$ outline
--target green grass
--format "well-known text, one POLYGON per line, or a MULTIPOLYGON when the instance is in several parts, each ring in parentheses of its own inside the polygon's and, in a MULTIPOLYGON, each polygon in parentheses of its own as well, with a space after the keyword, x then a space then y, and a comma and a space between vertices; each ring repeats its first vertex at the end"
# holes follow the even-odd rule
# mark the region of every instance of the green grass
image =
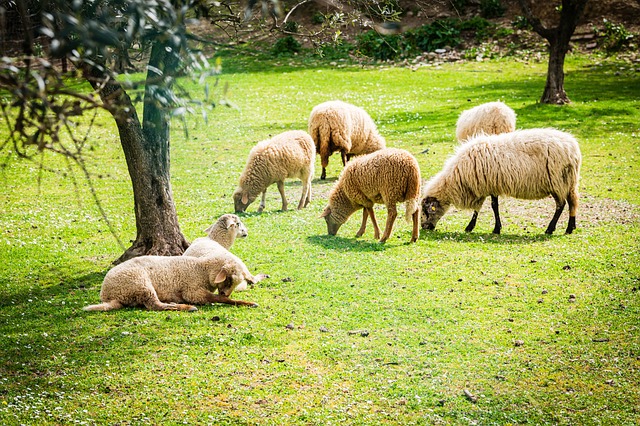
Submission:
MULTIPOLYGON (((545 78, 545 64, 504 61, 448 65, 414 71, 405 68, 304 66, 294 62, 278 68, 269 63, 260 68, 246 59, 224 58, 222 79, 239 110, 220 107, 209 113, 208 123, 199 115, 188 117, 189 140, 175 122, 172 144, 173 191, 183 232, 192 240, 221 214, 233 211, 232 194, 250 148, 261 139, 288 129, 304 129, 312 106, 336 97, 365 107, 391 145, 415 153, 425 179, 437 172, 455 147, 455 121, 463 108, 501 98, 517 111, 519 128, 553 126, 573 133, 580 141, 583 157, 578 230, 570 237, 562 234, 567 218, 565 211, 554 237, 542 234, 553 213, 553 201, 503 201, 503 236, 492 236, 492 213, 485 205, 473 234, 462 232, 471 213, 452 211, 442 219, 436 232, 422 233, 418 243, 409 245, 410 227, 400 218, 388 243, 375 243, 370 228, 363 238, 354 239, 360 216, 356 214, 331 238, 320 215, 327 193, 341 169, 339 156, 331 157, 327 182, 314 180, 312 206, 302 211, 281 212, 276 188, 269 189, 265 213, 256 215, 257 201, 243 218, 250 235, 232 248, 254 272, 269 273, 271 278, 235 297, 260 303, 257 309, 207 305, 194 313, 158 313, 133 308, 106 313, 86 313, 81 307, 98 301, 102 278, 121 251, 98 212, 78 171, 47 155, 46 164, 68 175, 44 172, 38 185, 38 164, 12 159, 0 174, 0 226, 0 424, 430 424, 636 424, 640 414, 640 75, 610 59, 569 57, 565 84, 573 103, 565 108, 538 104, 545 78), (479 399, 474 404, 464 396, 465 388, 479 399)), ((92 136, 93 150, 88 161, 96 190, 115 229, 125 242, 135 237, 131 188, 115 128, 105 116, 92 136)), ((285 186, 291 205, 296 205, 302 186, 293 180, 285 186)), ((385 210, 377 208, 378 220, 384 224, 385 210)))

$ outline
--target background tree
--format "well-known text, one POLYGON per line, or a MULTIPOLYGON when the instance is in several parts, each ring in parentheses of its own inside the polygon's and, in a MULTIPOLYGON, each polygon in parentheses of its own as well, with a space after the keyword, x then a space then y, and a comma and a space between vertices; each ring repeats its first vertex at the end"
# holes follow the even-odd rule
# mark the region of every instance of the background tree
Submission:
POLYGON ((551 104, 565 104, 570 102, 564 88, 564 61, 569 48, 569 44, 572 36, 583 13, 588 0, 562 0, 559 10, 559 21, 555 27, 545 26, 532 10, 531 0, 518 0, 524 15, 537 33, 549 42, 549 59, 546 83, 540 102, 551 104))

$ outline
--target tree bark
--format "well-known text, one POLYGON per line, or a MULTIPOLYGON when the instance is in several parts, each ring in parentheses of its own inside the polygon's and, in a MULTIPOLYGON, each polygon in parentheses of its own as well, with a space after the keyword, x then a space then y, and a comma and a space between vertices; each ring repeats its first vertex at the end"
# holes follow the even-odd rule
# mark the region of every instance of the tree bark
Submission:
MULTIPOLYGON (((141 125, 136 109, 127 93, 123 90, 120 84, 112 80, 104 85, 105 76, 98 66, 83 71, 94 88, 98 89, 101 97, 116 121, 133 189, 135 214, 137 235, 131 246, 113 263, 117 264, 139 255, 181 255, 189 245, 180 230, 170 182, 169 119, 166 112, 159 107, 150 94, 148 83, 143 116, 143 124, 141 125)), ((158 75, 153 71, 154 67, 161 70, 166 66, 173 66, 163 56, 164 46, 157 44, 152 50, 147 81, 157 81, 158 75)))

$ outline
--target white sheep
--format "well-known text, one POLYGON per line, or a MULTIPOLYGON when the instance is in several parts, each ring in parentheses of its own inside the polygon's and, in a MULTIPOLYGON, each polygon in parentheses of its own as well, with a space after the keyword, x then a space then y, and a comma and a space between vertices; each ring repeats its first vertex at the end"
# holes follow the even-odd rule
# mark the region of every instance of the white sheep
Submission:
POLYGON ((417 160, 408 152, 402 149, 386 148, 350 161, 344 169, 329 196, 329 202, 321 216, 325 218, 329 235, 336 235, 339 228, 356 210, 363 208, 363 217, 361 227, 355 236, 360 237, 365 233, 367 219, 370 215, 374 228, 374 235, 377 240, 380 233, 373 209, 374 204, 385 204, 388 212, 385 230, 380 242, 384 242, 389 238, 397 215, 396 204, 405 201, 405 216, 408 221, 412 220, 413 224, 411 242, 417 241, 419 233, 420 171, 417 160))
POLYGON ((492 203, 495 220, 493 233, 499 234, 502 226, 500 221, 497 196, 507 196, 523 199, 540 199, 551 195, 556 203, 555 213, 545 232, 552 235, 565 205, 569 203, 569 219, 566 233, 570 234, 576 227, 575 221, 578 204, 578 185, 581 162, 581 153, 576 139, 570 134, 553 129, 530 129, 495 135, 484 135, 478 136, 459 146, 454 156, 447 160, 442 170, 426 184, 422 204, 422 228, 433 230, 439 220, 452 205, 462 209, 474 210, 474 217, 465 231, 473 230, 478 212, 487 196, 496 197, 496 204, 492 203))
POLYGON ((352 156, 366 154, 385 148, 386 144, 384 138, 379 134, 375 124, 367 112, 363 109, 348 103, 340 101, 328 101, 314 107, 311 112, 308 124, 308 132, 313 138, 317 152, 321 158, 322 171, 321 179, 326 179, 326 169, 329 157, 333 152, 340 151, 342 156, 343 167, 352 156))
POLYGON ((233 300, 229 297, 236 287, 245 281, 255 284, 268 276, 261 274, 254 276, 248 272, 246 267, 237 257, 223 254, 201 258, 186 256, 142 256, 131 259, 116 266, 109 271, 104 278, 99 299, 104 303, 83 307, 88 311, 106 311, 119 309, 125 306, 144 306, 150 310, 175 310, 194 311, 198 309, 190 304, 222 303, 255 307, 257 303, 238 300, 233 300), (219 294, 213 294, 217 288, 219 294))
POLYGON ((239 185, 233 195, 235 212, 244 212, 261 192, 263 197, 257 212, 262 212, 265 206, 266 189, 272 184, 276 182, 282 199, 282 210, 287 210, 287 202, 284 190, 284 181, 288 178, 299 178, 302 182, 302 193, 297 209, 302 209, 310 203, 311 195, 311 182, 313 177, 315 157, 315 146, 310 136, 304 131, 295 130, 285 132, 275 136, 271 139, 259 142, 250 152, 245 168, 239 179, 239 185))
POLYGON ((477 106, 468 110, 463 111, 457 121, 456 126, 456 136, 458 140, 463 143, 470 138, 480 134, 491 135, 512 132, 516 130, 516 114, 512 109, 502 102, 489 102, 477 106))
MULTIPOLYGON (((232 256, 236 257, 227 251, 229 249, 237 237, 245 238, 248 234, 247 229, 238 216, 233 214, 224 214, 217 221, 205 230, 209 236, 196 238, 183 254, 183 256, 202 257, 227 253, 232 256)), ((247 289, 246 282, 243 282, 236 287, 235 291, 243 291, 247 289)))
MULTIPOLYGON (((504 103, 499 102, 491 102, 482 104, 462 112, 456 124, 456 137, 460 143, 464 143, 470 138, 481 134, 489 135, 512 132, 516 130, 516 115, 514 111, 504 103)), ((466 229, 470 232, 475 225, 478 213, 474 211, 472 218, 466 229)), ((491 200, 492 206, 498 206, 498 198, 491 195, 491 200)))

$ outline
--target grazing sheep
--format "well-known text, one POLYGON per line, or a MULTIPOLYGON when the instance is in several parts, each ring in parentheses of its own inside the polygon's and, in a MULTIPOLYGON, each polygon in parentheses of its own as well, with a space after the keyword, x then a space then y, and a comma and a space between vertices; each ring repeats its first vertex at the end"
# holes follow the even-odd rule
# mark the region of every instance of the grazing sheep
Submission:
POLYGON ((516 125, 516 114, 512 109, 502 102, 489 102, 477 106, 468 110, 462 112, 456 124, 456 136, 458 140, 463 143, 470 138, 480 134, 491 135, 511 132, 515 131, 516 125))
POLYGON ((312 139, 306 132, 295 130, 285 132, 275 136, 271 139, 260 142, 251 150, 244 170, 239 179, 239 185, 233 195, 235 212, 244 212, 249 205, 262 193, 262 200, 257 212, 262 212, 265 206, 266 189, 272 184, 276 182, 282 199, 282 210, 287 210, 287 202, 284 190, 284 180, 288 178, 299 178, 302 182, 302 194, 297 209, 302 209, 310 203, 311 193, 311 182, 313 177, 315 156, 315 147, 312 139))
POLYGON ((397 215, 396 204, 404 201, 406 209, 405 216, 408 221, 413 219, 413 226, 411 242, 415 242, 419 235, 418 219, 419 211, 420 183, 420 169, 417 161, 409 152, 400 149, 386 148, 358 158, 348 163, 331 192, 329 196, 329 202, 321 216, 325 218, 329 235, 335 235, 342 224, 358 209, 363 208, 363 217, 361 227, 355 236, 360 237, 365 233, 367 217, 370 216, 374 227, 374 235, 377 240, 380 234, 373 207, 377 203, 386 205, 388 213, 385 230, 380 242, 385 242, 390 235, 397 215))
POLYGON ((84 307, 86 311, 107 311, 121 308, 125 306, 144 306, 150 310, 175 310, 194 311, 198 309, 190 304, 222 303, 256 307, 256 303, 229 299, 230 295, 236 287, 245 281, 255 284, 268 276, 260 274, 256 276, 249 274, 245 265, 234 256, 222 254, 203 258, 184 256, 142 256, 131 259, 116 266, 107 273, 102 284, 100 298, 103 303, 84 307), (219 294, 213 294, 217 288, 219 294))
POLYGON ((495 135, 477 136, 458 148, 455 155, 446 162, 443 170, 428 182, 424 190, 425 197, 422 202, 422 229, 433 229, 452 204, 461 209, 472 209, 475 213, 471 223, 466 227, 468 232, 473 230, 478 213, 487 195, 495 197, 496 203, 492 202, 495 222, 493 233, 500 234, 501 226, 497 197, 502 195, 523 199, 539 199, 551 195, 556 203, 555 213, 545 232, 549 235, 553 233, 560 215, 568 201, 570 214, 566 233, 570 234, 576 227, 575 221, 578 204, 578 184, 581 161, 581 153, 577 142, 571 134, 552 129, 530 129, 495 135))
MULTIPOLYGON (((516 114, 512 109, 502 102, 489 102, 477 106, 468 110, 462 112, 456 124, 456 136, 459 142, 464 143, 469 139, 477 135, 491 135, 511 132, 515 131, 516 125, 516 114)), ((477 219, 478 212, 474 211, 473 215, 467 229, 470 232, 473 228, 477 219)), ((498 205, 498 201, 497 197, 491 196, 491 201, 492 205, 498 205)))
POLYGON ((343 167, 352 156, 366 154, 385 148, 385 140, 378 132, 375 124, 367 112, 361 108, 341 101, 328 101, 314 107, 309 118, 308 131, 315 143, 316 150, 321 158, 322 170, 321 179, 326 179, 326 169, 329 157, 333 152, 340 151, 342 156, 343 167))

